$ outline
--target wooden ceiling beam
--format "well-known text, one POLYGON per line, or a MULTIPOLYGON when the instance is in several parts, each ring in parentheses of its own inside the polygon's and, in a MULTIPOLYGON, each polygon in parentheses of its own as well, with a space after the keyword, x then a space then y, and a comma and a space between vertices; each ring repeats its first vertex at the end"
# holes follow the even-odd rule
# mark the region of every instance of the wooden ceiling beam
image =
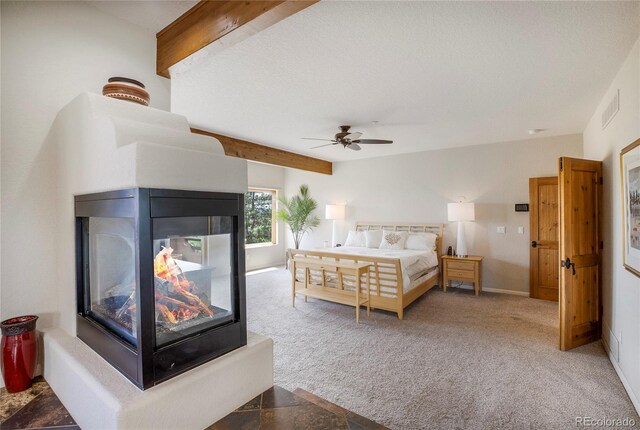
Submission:
POLYGON ((157 51, 156 64, 157 74, 170 79, 169 68, 199 50, 213 43, 217 44, 220 49, 233 45, 282 20, 310 6, 320 0, 299 1, 295 0, 279 1, 249 1, 227 0, 214 1, 202 0, 189 10, 157 34, 157 51))
POLYGON ((223 147, 226 155, 258 162, 309 171, 323 174, 332 175, 332 163, 328 161, 306 156, 275 148, 250 142, 243 140, 207 131, 195 128, 191 128, 192 133, 213 137, 219 140, 223 147))

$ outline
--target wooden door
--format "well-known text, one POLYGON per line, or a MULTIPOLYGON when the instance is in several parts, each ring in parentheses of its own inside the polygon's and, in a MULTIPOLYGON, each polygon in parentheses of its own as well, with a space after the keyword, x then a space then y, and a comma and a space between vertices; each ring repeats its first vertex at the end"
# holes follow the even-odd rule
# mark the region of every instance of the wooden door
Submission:
POLYGON ((530 297, 547 300, 558 301, 559 269, 559 220, 558 203, 559 199, 558 190, 558 177, 545 177, 541 178, 530 178, 529 182, 530 206, 530 228, 531 236, 530 259, 530 297))
POLYGON ((560 350, 568 350, 598 340, 601 335, 601 254, 602 245, 600 232, 602 192, 602 162, 562 157, 559 162, 560 228, 560 257, 562 266, 560 270, 560 319, 559 323, 560 333, 560 350))

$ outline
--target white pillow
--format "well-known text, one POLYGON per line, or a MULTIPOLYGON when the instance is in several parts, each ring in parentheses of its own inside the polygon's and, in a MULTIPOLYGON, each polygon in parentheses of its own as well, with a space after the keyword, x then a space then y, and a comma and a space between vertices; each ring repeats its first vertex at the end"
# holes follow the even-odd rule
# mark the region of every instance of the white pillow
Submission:
POLYGON ((369 230, 365 231, 366 245, 367 248, 379 248, 382 238, 382 230, 376 230, 368 231, 369 230))
POLYGON ((403 231, 398 232, 396 231, 391 231, 383 230, 382 240, 379 249, 404 249, 407 238, 407 232, 403 231))
POLYGON ((436 243, 437 235, 432 233, 409 233, 405 245, 405 249, 418 250, 436 250, 436 243))
POLYGON ((360 231, 349 231, 348 236, 345 242, 344 247, 366 247, 366 240, 364 232, 360 231))

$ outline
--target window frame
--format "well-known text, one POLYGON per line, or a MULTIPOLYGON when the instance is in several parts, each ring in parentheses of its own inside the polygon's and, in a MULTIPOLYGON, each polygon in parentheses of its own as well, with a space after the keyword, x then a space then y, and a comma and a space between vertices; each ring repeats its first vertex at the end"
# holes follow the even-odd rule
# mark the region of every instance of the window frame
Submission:
MULTIPOLYGON (((272 217, 271 240, 270 242, 265 242, 255 243, 249 244, 245 243, 245 249, 257 248, 273 246, 278 246, 278 228, 276 216, 277 206, 277 202, 278 190, 274 188, 257 187, 253 187, 249 186, 247 193, 254 192, 271 193, 272 197, 272 217)), ((245 222, 246 224, 246 217, 245 222)))

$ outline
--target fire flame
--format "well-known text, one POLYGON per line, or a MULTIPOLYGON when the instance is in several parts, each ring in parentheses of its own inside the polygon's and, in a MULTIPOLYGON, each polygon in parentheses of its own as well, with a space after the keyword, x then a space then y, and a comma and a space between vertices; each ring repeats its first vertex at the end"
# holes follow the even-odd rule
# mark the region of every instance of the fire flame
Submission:
POLYGON ((190 318, 192 315, 191 311, 187 309, 175 309, 171 311, 174 316, 177 320, 182 320, 190 318))
POLYGON ((155 277, 168 281, 172 284, 173 290, 170 298, 157 292, 156 290, 156 309, 162 316, 165 321, 174 324, 181 321, 197 317, 201 314, 208 316, 212 316, 214 312, 195 294, 193 294, 195 287, 193 283, 188 280, 172 256, 173 249, 170 247, 163 248, 156 256, 154 260, 154 273, 155 277))
POLYGON ((175 261, 172 256, 173 249, 170 247, 164 247, 157 255, 154 261, 154 276, 169 281, 177 288, 191 288, 192 284, 186 277, 175 261))

